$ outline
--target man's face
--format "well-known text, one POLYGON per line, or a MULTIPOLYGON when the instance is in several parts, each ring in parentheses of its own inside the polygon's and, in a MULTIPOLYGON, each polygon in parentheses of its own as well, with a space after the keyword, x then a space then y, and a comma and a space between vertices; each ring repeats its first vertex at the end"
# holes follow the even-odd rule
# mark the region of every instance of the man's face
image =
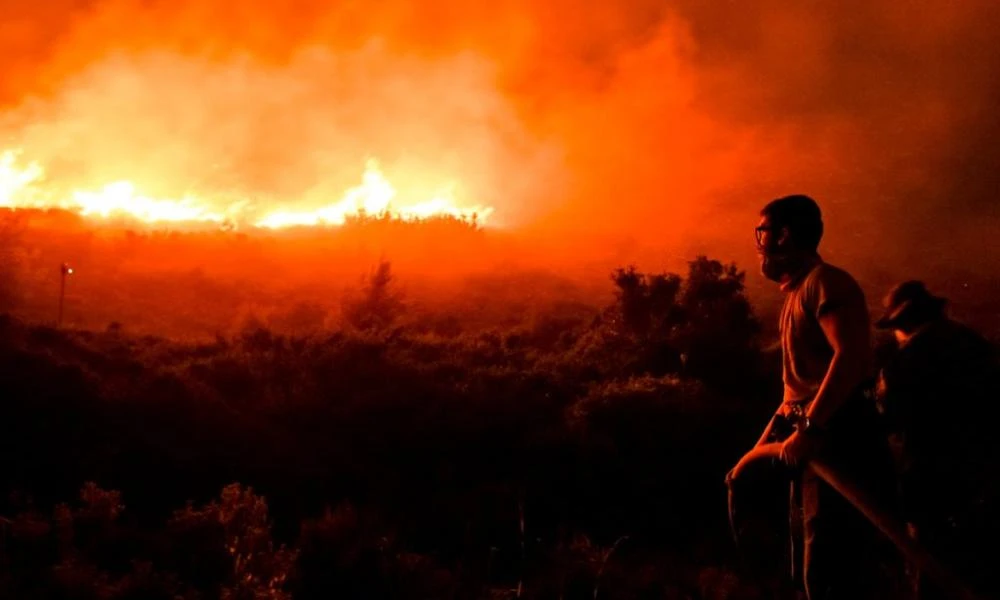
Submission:
POLYGON ((776 241, 776 233, 770 217, 765 215, 761 217, 758 225, 755 230, 758 254, 769 247, 775 245, 776 241))
POLYGON ((761 267, 761 273, 767 278, 774 281, 780 281, 787 270, 784 248, 785 242, 783 229, 775 227, 769 216, 764 215, 760 220, 755 230, 756 245, 761 267))

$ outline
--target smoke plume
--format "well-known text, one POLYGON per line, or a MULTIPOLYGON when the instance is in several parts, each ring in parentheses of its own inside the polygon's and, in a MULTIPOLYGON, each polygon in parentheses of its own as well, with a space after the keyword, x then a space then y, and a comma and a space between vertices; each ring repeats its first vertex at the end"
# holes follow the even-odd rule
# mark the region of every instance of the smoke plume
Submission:
POLYGON ((367 157, 378 158, 388 177, 414 193, 449 185, 470 202, 496 207, 496 224, 535 234, 566 251, 587 257, 613 243, 638 257, 689 256, 694 250, 750 262, 755 213, 770 197, 809 192, 821 202, 829 222, 824 250, 844 264, 898 277, 930 276, 946 270, 996 270, 1000 253, 986 253, 1000 222, 997 210, 1000 55, 993 50, 1000 11, 991 0, 925 3, 920 9, 889 0, 816 3, 629 0, 588 5, 562 0, 499 0, 483 5, 455 0, 246 3, 211 0, 55 0, 41 4, 2 0, 0 98, 4 138, 48 166, 50 177, 90 184, 117 178, 138 179, 153 193, 180 195, 192 191, 217 198, 286 205, 318 203, 355 183, 367 157))

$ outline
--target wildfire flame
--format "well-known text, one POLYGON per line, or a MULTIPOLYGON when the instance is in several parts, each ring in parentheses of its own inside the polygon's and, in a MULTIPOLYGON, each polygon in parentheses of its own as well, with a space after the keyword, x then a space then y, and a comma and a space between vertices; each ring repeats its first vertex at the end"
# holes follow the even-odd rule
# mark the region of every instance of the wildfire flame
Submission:
POLYGON ((44 171, 37 163, 32 163, 24 167, 18 167, 19 152, 9 150, 0 153, 0 207, 14 208, 18 199, 19 194, 29 186, 43 177, 44 171))
POLYGON ((59 195, 46 188, 46 170, 36 162, 22 163, 20 150, 0 151, 0 208, 16 209, 33 208, 39 209, 54 208, 76 212, 85 217, 108 219, 124 217, 147 223, 181 223, 242 224, 259 228, 276 229, 290 227, 343 225, 350 217, 366 216, 386 216, 406 220, 419 220, 443 216, 484 223, 494 211, 492 207, 463 207, 455 200, 453 191, 449 189, 425 201, 395 206, 392 201, 397 197, 396 188, 385 178, 376 160, 367 161, 361 184, 347 190, 339 201, 319 208, 306 210, 276 210, 253 206, 246 202, 228 203, 222 211, 212 207, 219 204, 191 195, 176 199, 150 197, 137 192, 137 186, 126 180, 109 183, 98 191, 75 189, 66 194, 59 195))

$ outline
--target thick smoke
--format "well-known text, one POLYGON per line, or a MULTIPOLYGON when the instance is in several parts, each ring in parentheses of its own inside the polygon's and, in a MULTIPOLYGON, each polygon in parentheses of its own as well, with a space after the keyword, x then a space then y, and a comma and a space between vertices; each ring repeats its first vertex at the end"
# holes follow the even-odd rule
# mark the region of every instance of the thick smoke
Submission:
POLYGON ((826 251, 842 263, 889 277, 944 277, 945 273, 998 268, 999 252, 983 253, 997 232, 999 56, 993 49, 1000 12, 992 0, 924 3, 918 8, 891 0, 815 3, 633 0, 585 5, 567 0, 500 0, 481 6, 455 0, 361 2, 234 3, 217 1, 62 0, 36 4, 1 0, 4 62, 1 92, 9 133, 63 172, 96 179, 124 166, 155 185, 309 200, 353 184, 366 156, 376 156, 411 186, 436 186, 453 178, 475 203, 492 204, 501 223, 563 242, 563 249, 589 257, 616 239, 622 255, 688 257, 694 250, 748 262, 756 212, 769 198, 786 193, 811 193, 823 204, 829 225, 826 251))

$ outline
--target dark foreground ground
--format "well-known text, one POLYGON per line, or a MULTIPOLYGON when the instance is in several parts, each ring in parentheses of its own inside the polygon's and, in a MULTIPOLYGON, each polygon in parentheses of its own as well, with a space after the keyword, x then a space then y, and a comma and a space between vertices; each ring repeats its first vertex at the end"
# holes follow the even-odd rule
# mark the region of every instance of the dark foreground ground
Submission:
POLYGON ((376 270, 346 305, 340 323, 306 335, 282 335, 251 320, 239 331, 202 344, 135 336, 113 324, 105 331, 61 330, 0 316, 0 598, 782 598, 781 484, 762 491, 761 505, 772 505, 773 536, 756 539, 754 568, 740 560, 728 535, 723 477, 736 458, 753 442, 776 402, 780 381, 775 353, 762 350, 760 331, 737 268, 698 258, 683 276, 616 272, 615 296, 601 311, 553 311, 505 328, 466 330, 459 314, 407 320, 405 302, 376 270))

